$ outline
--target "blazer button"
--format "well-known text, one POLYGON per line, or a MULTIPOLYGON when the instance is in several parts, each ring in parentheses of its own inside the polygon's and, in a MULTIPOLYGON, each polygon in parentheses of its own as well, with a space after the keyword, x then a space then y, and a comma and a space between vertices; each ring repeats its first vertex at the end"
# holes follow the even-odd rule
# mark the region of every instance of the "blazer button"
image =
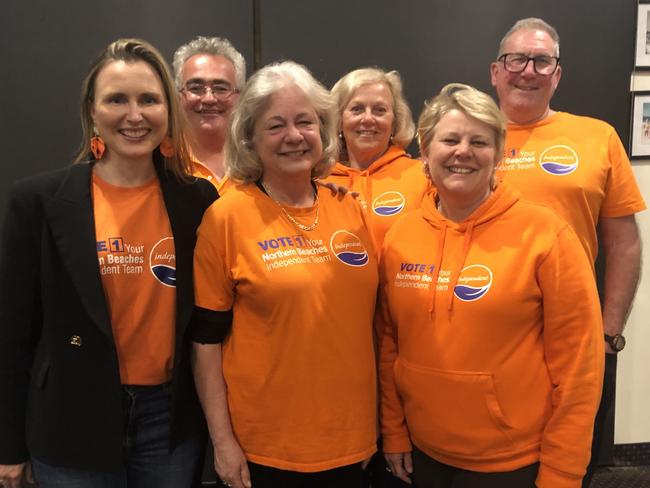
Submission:
POLYGON ((72 335, 70 339, 70 345, 81 347, 82 345, 82 338, 78 335, 72 335))

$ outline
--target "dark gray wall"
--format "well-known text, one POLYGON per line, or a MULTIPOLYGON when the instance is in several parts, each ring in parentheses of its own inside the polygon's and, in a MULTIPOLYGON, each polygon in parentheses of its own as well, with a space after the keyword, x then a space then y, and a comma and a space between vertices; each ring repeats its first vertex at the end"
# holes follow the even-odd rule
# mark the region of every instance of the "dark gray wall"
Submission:
POLYGON ((100 1, 66 0, 62 1, 40 0, 11 0, 3 3, 0 19, 0 160, 3 176, 0 180, 0 211, 2 216, 8 187, 13 180, 42 171, 62 167, 71 161, 78 146, 80 136, 78 102, 81 82, 93 58, 110 42, 121 37, 139 37, 150 41, 171 61, 174 50, 197 35, 217 35, 229 38, 248 60, 253 60, 253 1, 197 0, 112 0, 100 1))
MULTIPOLYGON (((435 94, 443 84, 454 81, 468 82, 492 94, 487 71, 502 35, 517 18, 539 15, 558 27, 562 41, 561 53, 564 72, 553 108, 595 116, 609 121, 616 127, 623 140, 627 142, 629 109, 629 76, 633 66, 636 0, 429 0, 332 0, 323 2, 290 0, 260 0, 261 63, 290 58, 306 64, 328 87, 350 69, 372 64, 402 72, 407 95, 416 117, 424 100, 435 94)), ((3 176, 0 180, 0 215, 3 210, 8 185, 17 178, 69 164, 79 142, 78 101, 79 85, 92 58, 110 41, 123 36, 143 37, 158 47, 170 60, 175 47, 199 34, 227 36, 246 57, 251 70, 254 57, 253 18, 254 0, 118 0, 92 1, 11 0, 4 3, 0 20, 0 142, 3 176)))
POLYGON ((629 78, 633 68, 636 7, 636 0, 489 0, 401 0, 298 2, 291 0, 274 0, 262 3, 262 59, 264 63, 282 59, 292 59, 305 64, 329 87, 342 75, 354 68, 371 65, 400 70, 405 82, 405 90, 415 116, 419 114, 423 101, 437 93, 444 84, 451 82, 469 83, 494 95, 489 79, 489 64, 495 57, 501 37, 518 18, 540 16, 556 27, 560 33, 563 74, 552 108, 603 118, 616 127, 623 140, 627 141, 629 118, 629 78))

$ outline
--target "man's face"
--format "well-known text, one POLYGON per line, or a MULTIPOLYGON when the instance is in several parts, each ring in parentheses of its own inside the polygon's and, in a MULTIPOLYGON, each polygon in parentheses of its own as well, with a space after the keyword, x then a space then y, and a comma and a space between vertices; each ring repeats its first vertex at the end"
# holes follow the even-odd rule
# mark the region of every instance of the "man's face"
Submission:
MULTIPOLYGON (((491 81, 497 92, 501 109, 512 123, 523 124, 532 123, 545 117, 550 109, 550 101, 558 85, 561 75, 561 65, 550 75, 539 75, 534 68, 533 61, 529 62, 523 71, 519 73, 513 73, 506 70, 502 61, 494 61, 491 66, 491 81)), ((539 30, 526 30, 522 29, 514 32, 506 41, 500 54, 517 53, 531 57, 540 56, 557 56, 556 45, 552 39, 546 32, 539 30)))
POLYGON ((229 124, 229 118, 239 93, 234 92, 236 85, 235 70, 233 64, 225 57, 215 55, 199 54, 191 57, 186 61, 183 71, 181 100, 193 132, 197 135, 201 134, 206 135, 212 134, 223 139, 229 124), (204 94, 198 93, 203 85, 204 94), (205 90, 206 85, 209 89, 205 90))

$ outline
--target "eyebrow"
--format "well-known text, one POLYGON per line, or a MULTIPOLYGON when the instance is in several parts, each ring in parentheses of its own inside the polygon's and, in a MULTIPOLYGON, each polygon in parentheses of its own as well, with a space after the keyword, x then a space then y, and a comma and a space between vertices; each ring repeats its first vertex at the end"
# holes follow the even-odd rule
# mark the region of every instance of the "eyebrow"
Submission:
POLYGON ((186 81, 186 84, 191 83, 215 84, 221 84, 231 86, 231 85, 227 80, 218 78, 214 79, 195 78, 191 78, 186 81))

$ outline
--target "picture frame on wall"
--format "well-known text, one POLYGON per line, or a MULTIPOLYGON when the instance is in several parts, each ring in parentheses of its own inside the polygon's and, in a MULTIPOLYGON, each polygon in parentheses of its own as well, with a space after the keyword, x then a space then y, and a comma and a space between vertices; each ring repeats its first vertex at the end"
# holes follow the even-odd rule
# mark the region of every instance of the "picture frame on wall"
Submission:
POLYGON ((630 143, 629 154, 631 159, 650 159, 650 91, 633 92, 632 103, 632 117, 630 127, 630 143))
POLYGON ((635 66, 637 70, 650 70, 650 0, 640 0, 637 9, 636 49, 635 66))

